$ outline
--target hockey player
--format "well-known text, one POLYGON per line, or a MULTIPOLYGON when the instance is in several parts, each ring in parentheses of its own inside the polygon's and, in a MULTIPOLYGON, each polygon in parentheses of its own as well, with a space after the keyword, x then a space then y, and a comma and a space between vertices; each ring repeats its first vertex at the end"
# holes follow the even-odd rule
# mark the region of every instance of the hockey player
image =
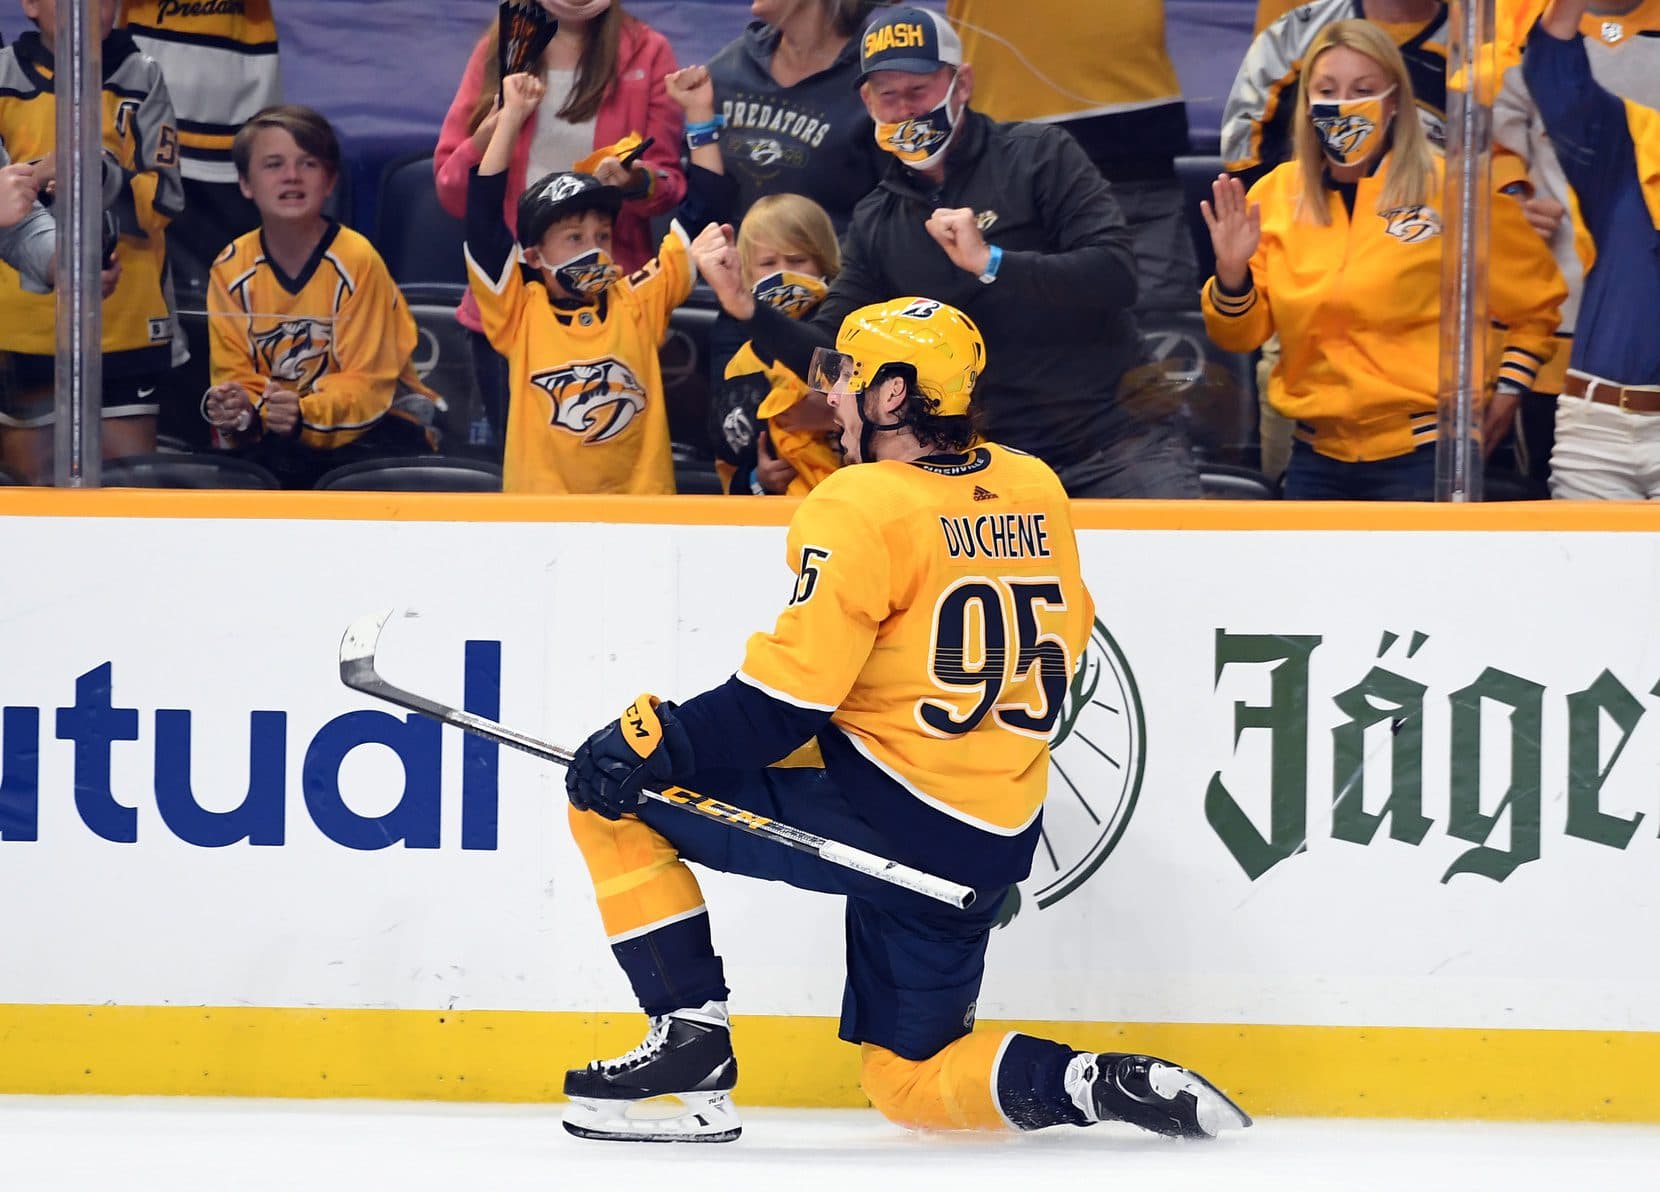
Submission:
MULTIPOLYGON (((1205 1079, 1171 1062, 1137 1054, 1093 1054, 1022 1034, 972 1031, 988 936, 1008 888, 1027 875, 1040 832, 1051 734, 1093 622, 1093 602, 1083 584, 1066 495, 1053 471, 1034 457, 974 439, 968 404, 985 361, 982 335, 962 312, 928 299, 906 298, 859 309, 846 316, 834 348, 817 351, 807 380, 835 410, 849 464, 812 489, 792 519, 786 547, 796 586, 773 631, 752 636, 742 667, 729 681, 678 706, 647 695, 578 748, 567 781, 571 827, 588 865, 611 946, 652 1024, 646 1041, 629 1054, 569 1072, 567 1130, 590 1138, 711 1141, 735 1138, 742 1127, 728 1096, 736 1081, 723 975, 701 893, 687 861, 846 898, 847 959, 840 1037, 862 1047, 862 1087, 890 1120, 918 1129, 1028 1129, 1120 1119, 1165 1135, 1203 1137, 1250 1120, 1205 1079), (641 798, 641 788, 676 784, 973 886, 978 901, 962 911, 641 798), (679 1118, 640 1121, 629 1112, 635 1100, 677 1094, 687 1109, 679 1118)), ((736 251, 700 256, 700 267, 735 275, 736 251)))
POLYGON ((583 172, 554 172, 533 182, 519 199, 517 228, 523 259, 535 279, 521 273, 521 257, 501 216, 509 167, 519 131, 541 103, 546 85, 527 73, 506 78, 501 113, 479 166, 469 179, 466 215, 466 258, 470 284, 489 343, 509 361, 509 393, 503 487, 508 492, 673 494, 674 477, 658 349, 673 309, 688 297, 695 278, 684 231, 674 223, 653 260, 625 280, 609 253, 623 192, 583 172))
POLYGON ((340 148, 332 126, 318 111, 294 104, 261 110, 237 133, 231 149, 243 192, 260 212, 261 226, 225 246, 210 270, 209 295, 212 387, 203 399, 203 413, 218 429, 221 443, 238 448, 275 472, 287 487, 307 488, 327 470, 373 456, 407 456, 435 450, 433 427, 441 402, 417 376, 410 360, 419 338, 413 318, 382 259, 365 237, 323 214, 339 173, 340 148))

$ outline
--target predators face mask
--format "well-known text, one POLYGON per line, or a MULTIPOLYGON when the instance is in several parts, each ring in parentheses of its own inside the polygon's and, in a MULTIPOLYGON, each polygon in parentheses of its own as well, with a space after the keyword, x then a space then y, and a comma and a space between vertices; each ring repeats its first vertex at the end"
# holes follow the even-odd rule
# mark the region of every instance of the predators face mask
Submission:
POLYGON ((1363 162, 1377 146, 1389 124, 1384 114, 1385 101, 1396 89, 1392 87, 1380 95, 1340 101, 1324 101, 1311 98, 1309 109, 1314 129, 1328 159, 1337 165, 1350 166, 1363 162))
POLYGON ((875 139, 882 149, 894 155, 912 169, 928 170, 943 160, 959 126, 961 112, 953 116, 952 103, 956 80, 955 76, 940 106, 922 116, 894 123, 876 123, 875 139))
POLYGON ((757 302, 776 309, 792 318, 800 318, 815 308, 828 293, 828 285, 823 278, 791 271, 779 271, 758 279, 752 291, 757 302))
POLYGON ((598 297, 621 277, 621 270, 604 249, 596 248, 581 253, 550 269, 554 277, 570 292, 587 297, 598 297))

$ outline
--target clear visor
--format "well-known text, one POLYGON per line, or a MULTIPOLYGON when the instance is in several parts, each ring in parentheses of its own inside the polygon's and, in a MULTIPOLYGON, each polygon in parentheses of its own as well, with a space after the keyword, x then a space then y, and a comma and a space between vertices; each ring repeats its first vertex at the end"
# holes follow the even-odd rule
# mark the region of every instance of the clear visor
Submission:
POLYGON ((827 394, 832 393, 849 394, 852 390, 857 369, 853 358, 849 355, 830 348, 819 347, 815 350, 809 366, 806 382, 810 390, 827 394))

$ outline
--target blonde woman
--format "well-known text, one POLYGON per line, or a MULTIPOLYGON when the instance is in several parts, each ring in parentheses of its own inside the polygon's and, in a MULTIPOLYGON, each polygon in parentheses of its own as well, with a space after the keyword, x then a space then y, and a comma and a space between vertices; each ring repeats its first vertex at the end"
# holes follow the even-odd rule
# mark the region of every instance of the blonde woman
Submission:
MULTIPOLYGON (((1297 426, 1284 492, 1291 499, 1424 500, 1433 499, 1441 300, 1443 161, 1427 142, 1420 121, 1396 117, 1414 110, 1415 98, 1400 52, 1383 30, 1365 20, 1345 20, 1325 28, 1309 49, 1301 109, 1295 118, 1295 157, 1259 180, 1247 195, 1237 180, 1219 176, 1203 212, 1217 254, 1216 272, 1201 294, 1209 333, 1222 348, 1250 352, 1278 332, 1284 351, 1269 380, 1268 402, 1297 426)), ((1553 337, 1566 287, 1547 247, 1527 222, 1520 201, 1500 191, 1492 200, 1490 317, 1506 329, 1504 352, 1482 420, 1486 443, 1496 444, 1515 414, 1519 398, 1555 349, 1553 337)))

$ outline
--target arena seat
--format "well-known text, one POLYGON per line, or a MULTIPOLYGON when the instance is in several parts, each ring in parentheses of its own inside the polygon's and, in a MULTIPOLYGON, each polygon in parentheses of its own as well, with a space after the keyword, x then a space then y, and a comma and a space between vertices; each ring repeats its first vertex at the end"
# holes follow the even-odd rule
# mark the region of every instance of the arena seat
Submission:
POLYGON ((421 283, 445 283, 465 286, 466 278, 462 252, 464 234, 462 222, 449 214, 439 205, 435 187, 432 153, 428 152, 394 159, 382 170, 373 240, 394 279, 400 286, 421 283))
POLYGON ((685 495, 719 495, 724 493, 719 476, 715 469, 714 457, 702 449, 685 443, 673 442, 671 447, 677 493, 685 495))
POLYGON ((1252 469, 1205 462, 1199 465, 1199 474, 1204 496, 1208 499, 1261 500, 1278 499, 1280 495, 1277 487, 1265 475, 1252 469))
POLYGON ((316 490, 397 492, 502 492, 502 472, 500 467, 487 461, 439 456, 416 456, 369 459, 342 466, 326 473, 315 482, 316 490))
POLYGON ((280 483, 269 470, 251 461, 223 454, 184 454, 163 452, 123 457, 102 462, 101 483, 103 487, 193 489, 231 489, 272 490, 280 488, 280 483))
POLYGON ((1215 270, 1215 259, 1210 236, 1199 205, 1201 201, 1210 199, 1212 185, 1217 175, 1223 171, 1223 160, 1218 156, 1183 156, 1175 159, 1175 169, 1184 193, 1184 208, 1198 263, 1201 282, 1210 277, 1215 270))
POLYGON ((438 283, 415 283, 400 287, 418 329, 418 342, 411 361, 422 380, 444 399, 448 409, 439 416, 440 448, 445 455, 500 460, 500 448, 487 443, 472 444, 468 428, 482 413, 482 400, 478 393, 467 330, 455 319, 455 310, 466 289, 461 285, 438 283))

